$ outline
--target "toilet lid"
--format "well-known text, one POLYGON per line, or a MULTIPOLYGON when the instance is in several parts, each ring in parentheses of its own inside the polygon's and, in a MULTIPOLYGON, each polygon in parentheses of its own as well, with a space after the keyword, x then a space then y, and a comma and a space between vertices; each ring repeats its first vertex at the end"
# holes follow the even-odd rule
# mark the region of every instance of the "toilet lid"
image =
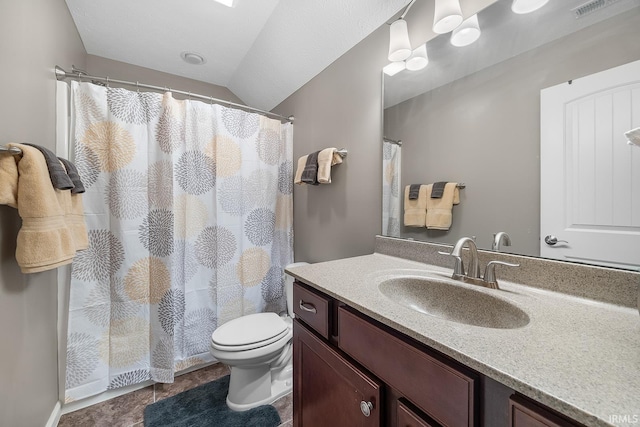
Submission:
POLYGON ((284 334, 288 328, 287 324, 281 317, 274 313, 256 313, 238 318, 230 321, 221 326, 214 331, 212 335, 212 342, 221 346, 244 346, 261 343, 284 334))

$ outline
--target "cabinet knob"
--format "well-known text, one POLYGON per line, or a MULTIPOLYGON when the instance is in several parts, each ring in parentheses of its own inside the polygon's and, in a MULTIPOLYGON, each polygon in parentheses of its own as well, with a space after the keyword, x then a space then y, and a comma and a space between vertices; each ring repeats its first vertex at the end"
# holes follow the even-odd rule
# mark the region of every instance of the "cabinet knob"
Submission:
POLYGON ((371 414, 372 409, 373 411, 373 404, 370 402, 361 401, 360 404, 360 408, 362 412, 365 417, 369 417, 371 414))

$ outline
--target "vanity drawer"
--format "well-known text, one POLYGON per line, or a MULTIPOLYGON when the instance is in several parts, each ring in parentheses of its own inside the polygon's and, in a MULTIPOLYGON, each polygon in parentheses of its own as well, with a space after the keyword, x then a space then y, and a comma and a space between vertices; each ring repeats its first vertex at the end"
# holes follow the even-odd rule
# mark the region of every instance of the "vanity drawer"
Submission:
POLYGON ((471 427, 476 425, 476 410, 475 393, 478 382, 474 374, 462 371, 441 360, 431 356, 415 346, 375 325, 355 310, 339 307, 338 312, 339 348, 351 356, 370 371, 399 392, 426 414, 445 427, 471 427))
POLYGON ((523 397, 518 395, 512 395, 509 400, 509 413, 510 419, 509 426, 514 427, 578 427, 580 424, 575 424, 545 409, 523 397))
POLYGON ((398 401, 397 406, 397 427, 438 427, 435 425, 430 424, 419 416, 413 411, 400 401, 398 401))
POLYGON ((317 293, 301 283, 296 281, 293 287, 293 297, 294 313, 297 318, 302 321, 326 339, 329 339, 329 317, 331 300, 325 296, 317 293))

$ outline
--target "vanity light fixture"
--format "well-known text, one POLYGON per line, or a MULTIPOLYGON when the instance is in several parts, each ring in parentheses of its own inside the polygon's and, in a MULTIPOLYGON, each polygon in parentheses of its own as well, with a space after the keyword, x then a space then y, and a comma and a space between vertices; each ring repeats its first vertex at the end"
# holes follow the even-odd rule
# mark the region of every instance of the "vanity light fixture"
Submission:
POLYGON ((512 6, 511 8, 514 13, 519 14, 526 14, 534 11, 539 9, 545 5, 550 0, 513 0, 512 6))
POLYGON ((461 47, 469 45, 478 40, 481 34, 477 13, 462 22, 457 28, 453 30, 452 35, 450 40, 451 44, 457 47, 461 47))
POLYGON ((403 61, 411 55, 411 47, 408 33, 407 22, 401 18, 392 23, 390 26, 390 40, 388 58, 391 62, 403 61))
POLYGON ((434 18, 433 25, 433 31, 438 34, 443 34, 452 31, 463 22, 463 17, 460 5, 459 0, 435 0, 434 18))
POLYGON ((411 55, 406 61, 406 69, 410 71, 415 71, 420 70, 426 67, 428 63, 428 58, 427 54, 426 43, 412 51, 411 55))
POLYGON ((384 67, 383 70, 384 73, 389 76, 393 76, 399 72, 404 70, 406 69, 406 65, 405 61, 396 61, 398 62, 393 62, 384 67))

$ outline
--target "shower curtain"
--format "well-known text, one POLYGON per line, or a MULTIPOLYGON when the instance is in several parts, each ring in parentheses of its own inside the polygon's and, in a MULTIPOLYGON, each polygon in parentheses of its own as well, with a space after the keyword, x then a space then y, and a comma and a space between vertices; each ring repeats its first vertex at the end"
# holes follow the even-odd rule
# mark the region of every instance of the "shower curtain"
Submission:
POLYGON ((286 309, 283 268, 292 261, 292 125, 251 113, 196 101, 174 99, 171 94, 146 93, 75 82, 71 86, 71 136, 75 146, 74 159, 86 188, 84 202, 90 247, 77 255, 72 266, 66 376, 66 402, 73 401, 109 390, 150 380, 172 383, 175 372, 213 360, 209 353, 210 336, 216 327, 234 318, 256 312, 270 311, 278 313, 286 309))
POLYGON ((382 229, 382 234, 387 236, 400 237, 400 220, 401 204, 400 200, 401 192, 400 172, 401 162, 401 147, 397 144, 383 141, 383 181, 382 186, 383 190, 382 229))

